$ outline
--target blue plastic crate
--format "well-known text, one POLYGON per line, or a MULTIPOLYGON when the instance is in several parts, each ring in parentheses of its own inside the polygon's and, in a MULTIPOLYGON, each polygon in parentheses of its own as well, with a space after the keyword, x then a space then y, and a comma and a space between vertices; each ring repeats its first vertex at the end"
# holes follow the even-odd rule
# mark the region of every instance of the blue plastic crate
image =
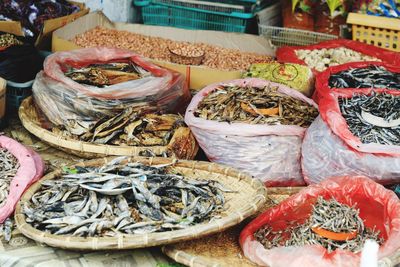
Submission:
POLYGON ((142 16, 144 24, 164 26, 169 26, 190 29, 196 29, 211 30, 233 32, 245 32, 249 25, 255 21, 255 12, 247 13, 245 8, 242 6, 223 4, 208 3, 204 1, 188 1, 174 0, 170 1, 166 0, 134 0, 134 4, 141 9, 142 16))

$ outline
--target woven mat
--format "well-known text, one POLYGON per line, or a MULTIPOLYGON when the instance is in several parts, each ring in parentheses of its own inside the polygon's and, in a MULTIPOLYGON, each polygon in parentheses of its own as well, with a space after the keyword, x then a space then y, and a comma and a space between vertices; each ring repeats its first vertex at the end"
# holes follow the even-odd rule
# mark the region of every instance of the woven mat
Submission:
MULTIPOLYGON (((151 267, 172 262, 157 248, 132 250, 107 252, 108 251, 94 252, 79 252, 56 249, 39 244, 32 240, 25 237, 15 230, 12 238, 9 243, 0 239, 0 266, 3 267, 56 267, 140 267, 151 267)), ((9 126, 2 130, 4 134, 20 142, 38 152, 45 161, 48 167, 47 173, 59 167, 83 161, 83 159, 65 153, 59 150, 53 148, 41 142, 35 137, 27 132, 16 117, 8 122, 9 126)))

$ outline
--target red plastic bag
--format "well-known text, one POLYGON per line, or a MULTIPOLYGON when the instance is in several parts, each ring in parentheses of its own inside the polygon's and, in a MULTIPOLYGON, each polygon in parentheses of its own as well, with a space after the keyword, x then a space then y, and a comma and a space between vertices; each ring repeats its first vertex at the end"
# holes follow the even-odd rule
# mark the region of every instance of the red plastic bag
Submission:
MULTIPOLYGON (((321 97, 331 92, 340 92, 344 90, 350 90, 354 93, 365 92, 365 88, 329 88, 329 79, 331 75, 347 70, 351 69, 366 68, 372 65, 377 66, 381 66, 385 68, 389 71, 395 73, 400 73, 400 67, 389 64, 385 62, 352 62, 341 65, 335 66, 330 67, 324 71, 316 75, 315 90, 312 97, 318 104, 321 97)), ((389 92, 398 91, 394 89, 392 90, 388 89, 389 92)))
POLYGON ((313 106, 318 107, 315 103, 301 93, 284 85, 275 83, 261 79, 253 78, 247 78, 209 85, 194 96, 186 111, 185 117, 185 121, 191 130, 199 144, 206 154, 210 161, 232 166, 246 172, 265 183, 268 186, 289 186, 304 185, 304 181, 301 174, 300 162, 301 144, 306 128, 295 125, 278 125, 254 124, 235 122, 231 123, 208 120, 194 116, 194 112, 201 101, 205 97, 219 86, 225 84, 241 86, 265 87, 270 85, 278 88, 279 92, 301 100, 313 106))
POLYGON ((10 186, 10 191, 7 198, 5 205, 0 208, 0 223, 2 223, 13 213, 15 206, 19 200, 25 190, 32 184, 42 177, 44 170, 45 165, 43 161, 37 153, 32 150, 27 148, 21 144, 14 140, 5 136, 0 136, 0 147, 7 149, 12 154, 16 157, 20 165, 20 166, 15 176, 12 180, 10 186))
MULTIPOLYGON (((287 63, 295 63, 299 64, 306 65, 304 61, 298 58, 295 52, 297 50, 308 50, 336 48, 343 47, 359 52, 363 54, 377 58, 385 62, 395 65, 400 65, 400 53, 391 51, 384 49, 371 45, 366 44, 361 42, 343 39, 338 39, 336 40, 331 40, 318 43, 319 44, 304 46, 284 46, 279 48, 276 52, 276 56, 279 62, 287 63)), ((314 73, 316 74, 319 72, 313 69, 314 73)))
POLYGON ((380 232, 385 241, 379 248, 378 258, 381 259, 395 253, 400 247, 400 201, 393 192, 365 177, 358 176, 352 177, 346 176, 331 178, 321 183, 307 187, 297 194, 288 198, 275 207, 269 209, 247 225, 241 233, 239 241, 246 257, 259 265, 273 267, 297 267, 301 266, 346 267, 359 266, 360 254, 337 249, 329 255, 326 249, 318 245, 308 245, 300 247, 277 247, 269 250, 265 249, 261 243, 255 240, 254 233, 264 225, 270 225, 275 231, 285 229, 290 222, 303 223, 310 215, 312 207, 319 195, 328 200, 333 197, 340 202, 351 206, 355 205, 360 211, 359 215, 364 221, 365 226, 371 228, 375 226, 380 232))
MULTIPOLYGON (((394 145, 385 145, 372 143, 366 144, 362 143, 360 139, 352 134, 348 127, 345 119, 341 113, 338 102, 338 97, 351 98, 354 92, 353 90, 343 90, 340 92, 331 92, 325 95, 321 98, 319 107, 320 111, 320 116, 311 125, 308 129, 303 140, 302 149, 302 170, 304 178, 307 183, 317 183, 329 177, 346 175, 351 176, 359 175, 366 176, 382 184, 400 183, 400 146, 394 145)), ((378 92, 388 91, 384 89, 363 89, 363 94, 369 94, 373 91, 378 92)), ((400 91, 394 91, 390 93, 399 97, 400 91)))

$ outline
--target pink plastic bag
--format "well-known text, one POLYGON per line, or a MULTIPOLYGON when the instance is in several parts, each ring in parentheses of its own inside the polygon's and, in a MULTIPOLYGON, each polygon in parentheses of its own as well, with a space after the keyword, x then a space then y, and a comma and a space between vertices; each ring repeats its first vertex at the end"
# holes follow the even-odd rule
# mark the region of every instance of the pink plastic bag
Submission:
POLYGON ((304 184, 300 169, 300 152, 302 140, 305 130, 303 127, 290 125, 276 125, 272 126, 263 124, 255 125, 243 123, 230 123, 213 121, 195 117, 193 113, 202 99, 217 87, 222 84, 231 84, 241 86, 265 87, 270 85, 279 87, 279 92, 301 100, 314 106, 317 106, 313 101, 297 91, 286 86, 260 79, 249 78, 214 84, 203 89, 197 94, 193 98, 187 109, 185 116, 185 121, 192 131, 203 150, 211 161, 231 166, 246 172, 262 181, 269 186, 291 186, 304 184))
MULTIPOLYGON (((341 113, 338 102, 338 96, 351 97, 354 90, 344 90, 341 92, 336 92, 326 93, 320 101, 320 117, 317 118, 308 129, 304 138, 302 148, 302 169, 305 181, 309 184, 313 183, 317 183, 329 177, 336 176, 351 176, 360 175, 369 177, 379 183, 383 184, 400 183, 400 146, 375 144, 363 144, 358 137, 354 136, 350 131, 344 118, 341 113)), ((364 93, 368 94, 373 90, 367 89, 363 89, 364 93)), ((385 91, 385 89, 376 89, 373 91, 380 92, 385 91)), ((392 92, 390 93, 400 95, 400 92, 392 92)), ((362 89, 357 89, 358 93, 362 89)))
POLYGON ((13 212, 16 205, 23 193, 30 185, 38 180, 42 177, 44 170, 45 166, 43 161, 37 153, 32 150, 27 148, 21 144, 14 140, 5 136, 0 136, 0 147, 7 149, 10 152, 16 157, 20 165, 20 166, 15 176, 12 180, 10 186, 10 191, 7 198, 5 205, 0 208, 0 223, 3 223, 13 212))
POLYGON ((337 249, 329 255, 326 249, 318 245, 309 245, 298 247, 277 247, 269 250, 265 249, 261 243, 255 240, 254 233, 264 225, 269 225, 276 231, 285 229, 289 222, 303 223, 309 216, 311 209, 319 195, 326 199, 334 197, 337 201, 351 206, 355 205, 360 211, 359 215, 364 221, 366 227, 372 228, 376 225, 385 241, 380 247, 378 255, 379 259, 392 255, 400 248, 400 201, 393 192, 365 177, 352 177, 344 176, 331 178, 319 184, 312 185, 285 200, 275 207, 269 209, 248 224, 240 234, 240 244, 246 257, 259 265, 273 267, 297 267, 301 266, 326 267, 348 267, 359 266, 361 254, 337 249))

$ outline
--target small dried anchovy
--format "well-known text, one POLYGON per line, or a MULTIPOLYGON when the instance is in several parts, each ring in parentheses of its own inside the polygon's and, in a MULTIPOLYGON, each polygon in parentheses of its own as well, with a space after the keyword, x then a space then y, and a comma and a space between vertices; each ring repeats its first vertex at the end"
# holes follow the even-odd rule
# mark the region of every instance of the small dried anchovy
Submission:
POLYGON ((204 98, 199 104, 194 113, 196 117, 223 122, 244 122, 252 124, 287 125, 295 125, 308 127, 318 115, 318 109, 309 104, 297 99, 278 92, 277 87, 266 87, 262 88, 252 87, 242 87, 231 85, 224 85, 217 88, 204 98))
POLYGON ((3 148, 0 148, 0 203, 0 207, 2 207, 6 202, 10 188, 10 185, 11 181, 17 173, 19 166, 18 160, 7 150, 3 148))
POLYGON ((380 232, 374 229, 366 228, 363 221, 359 216, 359 210, 344 204, 340 203, 334 199, 329 200, 325 200, 321 197, 318 197, 317 201, 313 208, 311 216, 302 224, 293 224, 282 231, 274 231, 271 226, 266 225, 255 232, 254 236, 266 249, 270 249, 274 247, 287 246, 320 245, 327 249, 329 253, 337 249, 348 250, 356 253, 362 250, 363 245, 367 239, 372 239, 381 244, 385 241, 379 237, 380 232), (312 227, 319 227, 332 232, 350 232, 357 231, 357 235, 354 239, 343 241, 336 241, 320 236, 312 231, 312 227))
POLYGON ((331 75, 329 79, 329 86, 332 88, 382 88, 395 89, 400 90, 400 73, 395 73, 388 71, 385 67, 381 66, 372 65, 365 68, 353 68, 331 75))
POLYGON ((383 127, 373 124, 366 119, 364 114, 368 113, 374 116, 381 118, 386 122, 389 123, 400 118, 400 97, 384 93, 383 94, 373 93, 371 96, 354 94, 352 98, 339 98, 339 104, 341 112, 347 123, 350 131, 356 136, 360 138, 361 142, 366 144, 371 143, 375 143, 385 145, 400 145, 400 125, 388 127, 383 127))

